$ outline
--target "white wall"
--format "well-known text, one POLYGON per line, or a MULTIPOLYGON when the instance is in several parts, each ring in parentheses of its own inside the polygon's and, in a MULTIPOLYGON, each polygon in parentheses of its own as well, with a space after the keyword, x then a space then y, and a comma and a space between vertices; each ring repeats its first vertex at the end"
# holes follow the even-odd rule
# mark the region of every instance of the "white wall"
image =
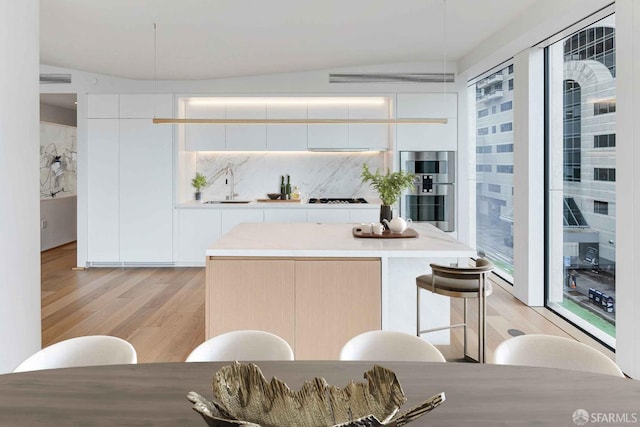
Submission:
POLYGON ((42 229, 40 235, 41 251, 47 250, 76 240, 77 236, 77 225, 76 221, 77 211, 77 196, 48 199, 44 199, 40 201, 40 221, 46 221, 46 228, 42 229))
POLYGON ((44 104, 40 103, 40 121, 44 122, 64 125, 71 126, 75 127, 77 123, 77 115, 75 110, 53 105, 44 104))
POLYGON ((617 0, 616 5, 617 115, 617 163, 616 167, 617 187, 616 302, 616 325, 617 345, 616 360, 625 373, 634 378, 640 378, 640 274, 637 257, 640 252, 640 227, 637 226, 640 213, 640 170, 637 166, 640 161, 640 151, 635 148, 640 146, 640 125, 637 120, 640 112, 640 85, 637 81, 640 71, 640 33, 637 29, 640 24, 640 3, 636 0, 617 0))
POLYGON ((514 211, 514 295, 529 306, 544 306, 544 206, 541 202, 544 198, 543 178, 544 174, 544 70, 543 52, 541 49, 534 48, 522 51, 514 56, 514 97, 513 101, 514 121, 514 195, 513 199, 514 211))
POLYGON ((509 59, 518 53, 535 45, 613 2, 609 0, 539 0, 518 17, 486 39, 482 41, 465 56, 458 61, 457 68, 460 74, 464 74, 470 79, 509 59))
POLYGON ((2 201, 0 205, 0 296, 0 373, 11 372, 21 361, 41 347, 40 297, 39 186, 39 92, 38 88, 39 54, 39 0, 0 0, 0 25, 4 39, 0 46, 0 124, 0 180, 4 183, 2 201), (11 42, 6 42, 6 35, 11 35, 11 42))

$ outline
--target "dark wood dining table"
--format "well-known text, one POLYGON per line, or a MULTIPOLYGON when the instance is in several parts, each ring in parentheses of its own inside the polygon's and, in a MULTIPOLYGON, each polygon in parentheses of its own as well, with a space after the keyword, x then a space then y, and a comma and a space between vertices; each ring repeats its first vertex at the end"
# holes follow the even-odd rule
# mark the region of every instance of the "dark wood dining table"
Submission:
MULTIPOLYGON (((440 392, 445 392, 447 401, 409 426, 575 426, 573 417, 577 410, 583 409, 590 417, 589 422, 603 419, 600 414, 610 414, 640 423, 640 381, 575 371, 543 368, 452 363, 380 362, 379 364, 394 371, 407 398, 401 412, 440 392)), ((211 397, 211 380, 216 370, 230 362, 208 362, 204 363, 162 363, 71 368, 0 375, 0 426, 207 426, 186 397, 188 391, 195 391, 206 397, 211 397)), ((350 380, 363 381, 363 373, 373 367, 375 362, 310 361, 277 362, 256 362, 268 380, 275 376, 285 382, 294 390, 298 390, 306 379, 323 376, 329 384, 342 387, 350 380)))

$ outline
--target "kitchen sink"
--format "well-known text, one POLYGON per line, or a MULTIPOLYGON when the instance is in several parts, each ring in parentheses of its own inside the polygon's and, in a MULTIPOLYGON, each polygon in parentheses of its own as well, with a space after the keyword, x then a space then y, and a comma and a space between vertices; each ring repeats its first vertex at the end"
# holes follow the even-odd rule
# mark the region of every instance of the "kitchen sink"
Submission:
POLYGON ((203 203, 208 204, 248 204, 252 202, 251 200, 210 200, 203 203))

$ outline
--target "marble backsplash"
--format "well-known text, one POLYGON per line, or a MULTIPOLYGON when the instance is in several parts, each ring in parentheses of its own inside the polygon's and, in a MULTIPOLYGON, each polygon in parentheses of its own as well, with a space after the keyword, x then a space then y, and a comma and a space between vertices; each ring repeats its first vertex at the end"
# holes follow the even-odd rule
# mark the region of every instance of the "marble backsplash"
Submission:
POLYGON ((337 152, 327 153, 259 152, 243 153, 239 152, 227 153, 206 153, 202 152, 197 154, 196 170, 206 176, 208 184, 203 190, 203 200, 224 199, 230 192, 230 185, 225 183, 225 166, 231 165, 234 177, 234 191, 237 199, 250 199, 267 198, 266 193, 279 193, 281 176, 289 174, 291 181, 291 188, 298 186, 303 199, 327 197, 351 197, 378 198, 377 192, 367 183, 362 183, 361 174, 363 164, 367 163, 371 170, 384 170, 384 154, 380 152, 337 152))

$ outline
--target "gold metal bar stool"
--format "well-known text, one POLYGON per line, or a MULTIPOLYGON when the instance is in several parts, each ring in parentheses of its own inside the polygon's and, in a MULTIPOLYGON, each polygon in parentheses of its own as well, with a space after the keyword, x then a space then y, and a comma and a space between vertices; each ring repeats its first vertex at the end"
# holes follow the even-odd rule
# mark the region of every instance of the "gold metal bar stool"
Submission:
POLYGON ((417 336, 426 333, 459 327, 464 327, 464 358, 485 364, 486 356, 485 340, 486 330, 486 297, 492 293, 492 287, 488 277, 494 268, 493 263, 487 259, 481 258, 476 261, 476 267, 451 267, 434 264, 430 264, 433 273, 420 276, 416 278, 417 310, 416 330, 417 336), (420 289, 446 296, 460 298, 464 298, 463 323, 423 330, 420 329, 420 289), (467 354, 467 298, 478 298, 478 356, 477 361, 467 354))

